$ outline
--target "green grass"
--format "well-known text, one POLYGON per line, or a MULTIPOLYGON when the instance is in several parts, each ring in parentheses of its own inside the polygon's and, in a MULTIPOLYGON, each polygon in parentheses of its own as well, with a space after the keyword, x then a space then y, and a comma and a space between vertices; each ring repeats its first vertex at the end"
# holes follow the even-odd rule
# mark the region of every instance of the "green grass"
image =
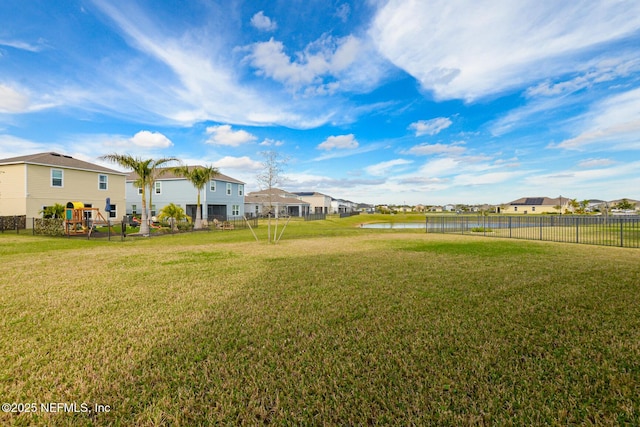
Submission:
POLYGON ((374 215, 313 222, 291 221, 278 245, 267 245, 265 222, 258 227, 259 244, 248 230, 193 233, 113 242, 0 235, 0 394, 3 402, 71 402, 110 405, 109 413, 0 414, 0 425, 205 425, 209 424, 340 425, 479 425, 640 424, 640 269, 637 250, 430 234, 423 231, 361 229, 356 226, 374 215))

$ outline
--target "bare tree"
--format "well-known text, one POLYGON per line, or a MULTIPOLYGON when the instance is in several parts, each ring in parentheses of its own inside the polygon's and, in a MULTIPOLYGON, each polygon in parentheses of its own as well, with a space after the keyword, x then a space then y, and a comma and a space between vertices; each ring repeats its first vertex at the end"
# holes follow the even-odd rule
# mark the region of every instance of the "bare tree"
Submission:
MULTIPOLYGON (((273 189, 285 179, 283 175, 284 168, 289 158, 282 157, 275 149, 270 151, 266 151, 259 153, 263 156, 262 168, 256 178, 261 189, 267 191, 269 205, 268 220, 268 242, 271 242, 271 216, 274 212, 273 199, 274 198, 273 189)), ((276 242, 276 234, 274 231, 273 241, 276 242)))

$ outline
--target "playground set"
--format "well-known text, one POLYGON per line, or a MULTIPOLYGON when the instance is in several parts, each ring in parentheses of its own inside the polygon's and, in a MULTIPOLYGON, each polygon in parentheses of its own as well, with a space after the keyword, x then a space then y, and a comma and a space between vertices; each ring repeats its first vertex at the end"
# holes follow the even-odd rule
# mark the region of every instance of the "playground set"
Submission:
POLYGON ((90 236, 96 224, 111 225, 103 216, 98 208, 89 207, 85 207, 82 202, 69 202, 66 204, 65 219, 65 231, 67 235, 82 235, 86 234, 90 236))

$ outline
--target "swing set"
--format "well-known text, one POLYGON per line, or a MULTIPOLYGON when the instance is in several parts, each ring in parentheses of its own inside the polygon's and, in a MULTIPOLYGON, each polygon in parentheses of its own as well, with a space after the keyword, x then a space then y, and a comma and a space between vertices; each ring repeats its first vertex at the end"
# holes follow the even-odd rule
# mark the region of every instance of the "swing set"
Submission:
POLYGON ((89 237, 97 224, 111 225, 103 216, 98 208, 89 207, 85 207, 82 202, 69 202, 66 204, 65 217, 65 230, 67 235, 80 235, 87 234, 89 237))

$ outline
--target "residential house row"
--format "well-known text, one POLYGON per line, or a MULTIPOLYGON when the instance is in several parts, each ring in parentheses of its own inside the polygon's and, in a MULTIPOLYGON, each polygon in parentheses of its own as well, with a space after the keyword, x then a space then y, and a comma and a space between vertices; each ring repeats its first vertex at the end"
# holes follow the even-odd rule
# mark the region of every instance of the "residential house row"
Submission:
MULTIPOLYGON (((126 215, 135 215, 141 212, 141 189, 134 184, 137 178, 135 173, 125 173, 54 152, 46 152, 0 160, 0 216, 25 215, 29 217, 40 217, 42 210, 57 203, 80 202, 87 208, 98 208, 109 219, 119 219, 126 215)), ((220 173, 201 192, 202 219, 226 219, 245 216, 251 217, 264 216, 269 213, 274 215, 303 217, 312 214, 335 214, 359 211, 372 211, 371 207, 316 192, 290 192, 277 188, 245 194, 245 182, 220 173)), ((183 208, 188 215, 194 218, 196 214, 197 191, 187 179, 176 175, 168 168, 162 170, 151 191, 149 208, 152 216, 156 216, 165 205, 173 203, 183 208)), ((497 206, 472 207, 472 209, 508 214, 536 214, 573 212, 572 197, 525 197, 497 206)), ((611 211, 615 214, 636 214, 640 208, 640 201, 627 199, 634 208, 620 211, 614 209, 620 201, 590 200, 586 211, 611 211)), ((419 212, 434 211, 456 211, 455 205, 429 207, 418 205, 419 212)))
MULTIPOLYGON (((70 202, 81 202, 85 208, 97 208, 104 217, 115 220, 127 215, 137 215, 141 213, 141 190, 135 183, 138 177, 134 172, 126 173, 54 152, 46 152, 0 160, 0 216, 24 215, 28 217, 40 217, 44 209, 57 203, 64 205, 70 202)), ((317 192, 302 192, 294 193, 276 189, 245 194, 245 183, 224 174, 218 174, 201 192, 202 219, 226 219, 245 216, 260 216, 272 211, 273 215, 304 216, 314 213, 335 213, 350 212, 358 207, 355 203, 331 197, 317 192)), ((197 202, 197 191, 187 179, 176 175, 170 168, 158 169, 158 176, 149 195, 150 202, 148 208, 152 217, 158 215, 164 206, 173 203, 183 208, 186 214, 195 219, 197 202)))

